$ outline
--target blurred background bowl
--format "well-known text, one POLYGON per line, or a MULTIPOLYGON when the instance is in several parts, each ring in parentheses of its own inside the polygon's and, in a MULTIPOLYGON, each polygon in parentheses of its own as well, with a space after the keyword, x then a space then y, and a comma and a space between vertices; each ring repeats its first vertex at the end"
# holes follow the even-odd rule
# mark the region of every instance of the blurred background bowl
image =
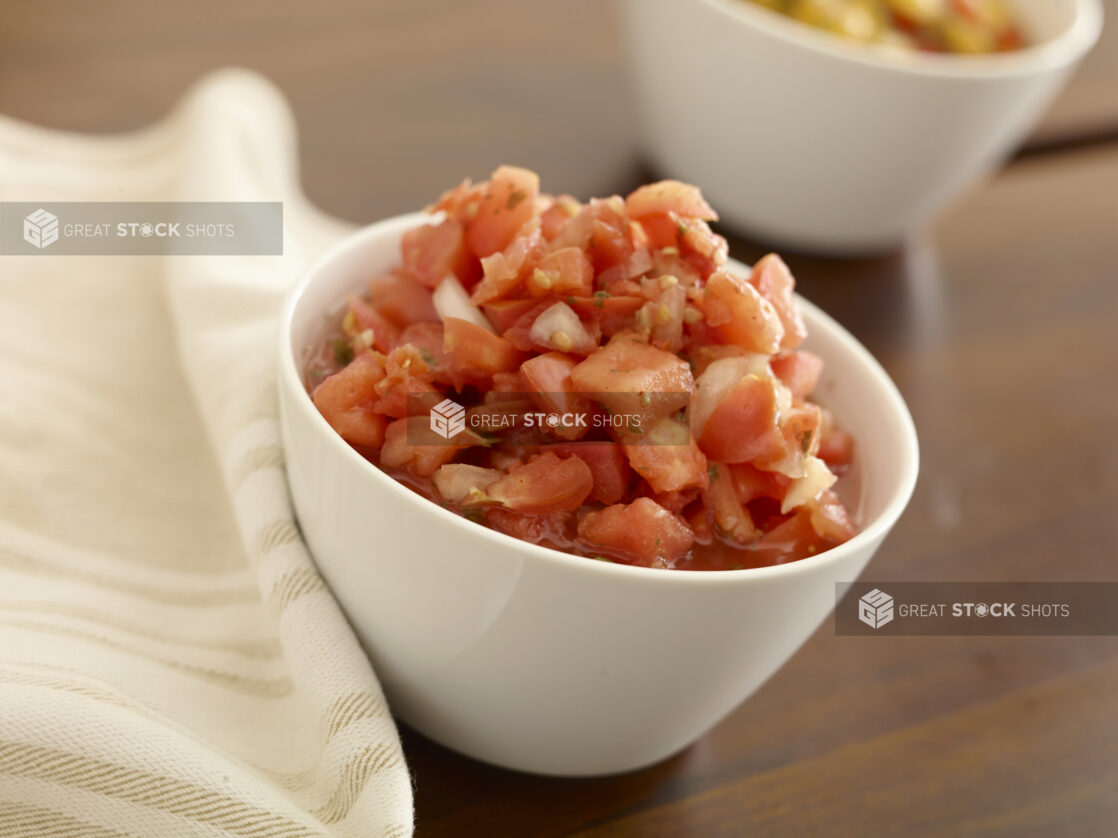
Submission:
POLYGON ((981 175, 989 171, 1022 141, 1074 68, 1098 38, 1103 17, 1099 0, 1010 0, 1030 46, 1020 50, 980 56, 921 53, 849 41, 743 0, 621 0, 622 32, 642 129, 643 152, 659 174, 697 183, 727 223, 778 244, 834 252, 872 251, 890 247, 981 175))

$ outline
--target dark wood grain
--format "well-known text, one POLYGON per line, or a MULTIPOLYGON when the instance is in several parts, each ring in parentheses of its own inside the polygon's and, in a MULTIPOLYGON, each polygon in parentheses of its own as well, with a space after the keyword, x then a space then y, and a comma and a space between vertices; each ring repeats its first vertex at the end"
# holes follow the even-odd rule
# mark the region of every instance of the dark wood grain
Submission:
MULTIPOLYGON (((868 572, 879 580, 1112 580, 1118 578, 1118 347, 1118 143, 1109 142, 1118 125, 1114 87, 1118 45, 1111 20, 1102 44, 1038 130, 1036 142, 1053 150, 1020 159, 894 253, 846 261, 786 252, 804 293, 849 327, 885 364, 912 408, 921 438, 923 467, 913 502, 868 572)), ((405 729, 404 744, 416 780, 418 836, 593 836, 1113 836, 1118 814, 1118 640, 1112 638, 837 638, 826 624, 768 684, 695 746, 646 772, 589 780, 554 780, 511 773, 466 760, 405 729)), ((369 3, 274 2, 154 4, 115 0, 93 4, 8 0, 0 6, 0 112, 74 130, 133 129, 159 116, 201 71, 232 62, 259 68, 286 90, 299 120, 306 190, 324 208, 359 222, 414 208, 463 175, 482 176, 498 162, 515 161, 541 170, 546 185, 585 196, 625 189, 643 178, 609 8, 598 0, 472 4, 421 0, 369 3)), ((733 254, 749 262, 767 250, 764 244, 731 236, 733 254)))

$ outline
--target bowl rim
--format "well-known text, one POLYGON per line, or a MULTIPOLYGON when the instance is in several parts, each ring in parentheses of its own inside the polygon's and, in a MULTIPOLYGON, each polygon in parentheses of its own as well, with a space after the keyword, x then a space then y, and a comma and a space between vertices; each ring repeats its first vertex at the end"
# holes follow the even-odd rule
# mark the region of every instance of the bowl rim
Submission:
MULTIPOLYGON (((839 323, 814 304, 797 294, 797 302, 809 317, 831 333, 870 375, 879 393, 884 411, 899 430, 901 440, 897 458, 898 486, 879 513, 848 541, 816 555, 783 564, 733 570, 673 572, 669 570, 594 560, 525 541, 471 521, 420 496, 365 459, 335 432, 314 406, 299 370, 298 349, 293 346, 292 326, 308 290, 328 265, 382 237, 399 237, 406 230, 433 219, 425 212, 416 212, 387 218, 356 230, 341 239, 309 265, 287 295, 281 310, 278 332, 278 386, 292 398, 280 398, 282 422, 287 423, 282 408, 288 403, 308 417, 311 425, 343 459, 391 492, 400 493, 452 526, 461 526, 476 537, 496 539, 497 543, 522 550, 528 556, 586 573, 628 576, 635 582, 675 585, 722 585, 813 573, 820 568, 871 547, 884 538, 902 514, 914 490, 919 470, 919 448, 915 425, 899 390, 872 354, 839 323)), ((289 453, 284 433, 285 457, 289 453)), ((741 263, 731 259, 732 265, 744 267, 741 263)))
POLYGON ((714 10, 740 25, 746 25, 793 46, 842 61, 906 75, 936 78, 964 78, 991 79, 1032 75, 1055 70, 1071 64, 1080 59, 1096 42, 1101 32, 1103 16, 1102 0, 1073 0, 1076 13, 1071 25, 1058 35, 1017 50, 992 54, 972 55, 943 54, 901 50, 870 44, 860 44, 792 19, 747 0, 690 0, 714 10))

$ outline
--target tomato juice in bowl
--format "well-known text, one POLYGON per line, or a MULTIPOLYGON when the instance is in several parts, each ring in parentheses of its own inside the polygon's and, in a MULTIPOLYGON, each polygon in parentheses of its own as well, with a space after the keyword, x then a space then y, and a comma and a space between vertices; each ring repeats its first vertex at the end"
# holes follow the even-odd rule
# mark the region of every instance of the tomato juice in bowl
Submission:
POLYGON ((280 349, 280 392, 289 481, 298 519, 317 562, 377 667, 395 713, 420 731, 463 753, 506 767, 564 776, 609 773, 647 766, 695 740, 773 673, 818 625, 834 605, 835 583, 854 579, 902 511, 916 478, 917 452, 912 423, 895 388, 867 352, 825 314, 799 300, 808 335, 802 347, 824 359, 818 392, 855 439, 860 490, 851 501, 861 514, 860 533, 824 552, 776 566, 709 572, 680 572, 623 561, 597 561, 513 537, 434 504, 381 470, 339 436, 310 401, 304 377, 305 352, 322 337, 325 320, 348 295, 363 292, 370 276, 396 265, 405 233, 432 220, 416 215, 387 220, 358 232, 314 264, 285 307, 280 349))

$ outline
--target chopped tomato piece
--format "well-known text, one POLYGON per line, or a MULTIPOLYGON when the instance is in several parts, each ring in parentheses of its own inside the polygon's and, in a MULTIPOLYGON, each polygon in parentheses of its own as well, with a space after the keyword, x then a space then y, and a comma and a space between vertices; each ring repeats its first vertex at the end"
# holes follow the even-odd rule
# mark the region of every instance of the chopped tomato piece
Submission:
POLYGON ((378 448, 383 444, 386 425, 386 419, 373 410, 373 403, 379 398, 374 386, 385 376, 383 360, 370 351, 359 355, 346 367, 322 381, 316 388, 313 395, 314 404, 328 422, 342 438, 353 445, 365 448, 378 448))
POLYGON ((548 399, 546 406, 558 412, 564 412, 573 409, 575 401, 571 396, 574 392, 571 380, 571 372, 578 362, 577 358, 556 352, 551 352, 528 359, 520 366, 520 372, 527 387, 528 392, 548 399))
POLYGON ((720 539, 737 546, 749 545, 758 538, 760 534, 747 510, 739 498, 730 469, 727 465, 715 463, 710 466, 710 484, 703 496, 715 533, 720 539))
POLYGON ((829 545, 821 539, 812 526, 810 510, 802 507, 784 521, 765 533, 752 547, 755 556, 767 564, 777 564, 787 560, 809 557, 825 550, 829 545))
POLYGON ((348 301, 348 309, 355 323, 353 331, 360 333, 370 329, 372 333, 372 345, 382 352, 387 353, 391 352, 398 343, 400 335, 400 329, 369 304, 358 297, 351 297, 348 301))
POLYGON ((834 473, 838 474, 847 468, 853 459, 854 441, 853 436, 848 432, 840 428, 836 427, 829 411, 821 411, 820 441, 816 456, 825 461, 834 473))
POLYGON ((707 483, 707 459, 692 437, 686 425, 668 416, 655 421, 647 432, 639 435, 630 434, 625 437, 630 441, 624 443, 625 453, 633 469, 658 493, 676 491, 691 487, 705 487, 707 483))
POLYGON ((481 305, 508 295, 520 287, 535 265, 547 252, 546 244, 541 235, 538 222, 530 220, 517 237, 502 251, 495 252, 481 260, 483 276, 471 295, 470 300, 474 305, 481 305))
POLYGON ((545 452, 529 462, 513 466, 508 473, 490 486, 488 492, 489 497, 507 509, 528 513, 542 513, 573 510, 580 506, 593 489, 593 477, 588 466, 578 456, 561 459, 553 453, 545 452))
POLYGON ((532 219, 536 210, 536 200, 539 194, 539 178, 535 173, 525 169, 509 166, 501 166, 492 175, 488 185, 484 187, 473 218, 467 222, 466 241, 473 253, 479 257, 486 257, 507 247, 523 225, 532 219))
POLYGON ((553 252, 542 259, 527 280, 526 285, 530 294, 537 297, 557 295, 589 295, 593 289, 594 267, 581 249, 574 247, 567 247, 553 252))
POLYGON ((380 454, 380 462, 383 467, 393 469, 407 468, 420 477, 430 477, 441 467, 451 461, 467 444, 452 444, 430 430, 429 418, 425 416, 411 416, 393 421, 387 426, 384 444, 380 454))
POLYGON ((615 504, 598 511, 590 511, 578 524, 578 534, 590 550, 644 565, 674 562, 687 554, 694 540, 694 534, 684 521, 649 498, 641 497, 628 504, 615 504))
POLYGON ((842 543, 848 540, 856 534, 857 530, 848 511, 834 492, 828 489, 823 491, 817 500, 807 505, 810 512, 810 519, 812 526, 820 537, 834 543, 842 543))
POLYGON ((782 500, 787 490, 791 480, 783 475, 776 472, 761 470, 752 465, 744 463, 728 465, 739 500, 744 505, 760 498, 771 498, 777 500, 782 500))
POLYGON ((502 299, 482 304, 481 308, 485 316, 502 335, 515 325, 518 320, 528 312, 535 309, 541 311, 539 300, 531 298, 527 299, 502 299))
POLYGON ((772 371, 789 389, 795 399, 802 400, 812 393, 819 381, 823 367, 823 361, 818 355, 804 350, 799 350, 778 358, 774 358, 771 362, 772 371))
POLYGON ((631 481, 632 471, 620 447, 612 442, 604 441, 558 443, 547 446, 549 450, 561 457, 575 456, 582 460, 589 468, 593 477, 593 488, 589 498, 606 505, 618 502, 624 495, 631 481))
POLYGON ((770 459, 784 455, 785 449, 784 437, 778 424, 780 416, 776 390, 770 378, 751 373, 738 382, 714 410, 698 434, 699 445, 708 456, 720 462, 739 463, 761 458, 770 459))
POLYGON ((592 354, 572 370, 572 381, 577 390, 590 394, 615 414, 646 414, 658 417, 670 414, 686 406, 694 389, 694 383, 688 364, 676 355, 654 347, 627 333, 614 336, 607 345, 592 354))
POLYGON ((411 325, 439 321, 438 315, 433 304, 430 290, 403 273, 393 273, 374 277, 369 283, 369 301, 374 308, 395 325, 404 330, 411 325))
POLYGON ((785 350, 794 348, 800 344, 806 336, 806 327, 796 306, 794 295, 794 280, 790 270, 780 257, 774 254, 768 254, 755 264, 749 282, 775 309, 783 328, 783 334, 778 345, 785 350))
POLYGON ((449 317, 444 320, 444 341, 443 348, 464 370, 477 371, 490 376, 495 372, 510 371, 517 368, 522 358, 517 349, 504 338, 470 322, 456 318, 449 317))
POLYGON ((558 544, 568 541, 566 533, 572 513, 565 511, 537 514, 517 512, 498 507, 489 507, 484 513, 485 520, 496 529, 511 536, 530 543, 558 544))
POLYGON ((456 275, 466 288, 476 281, 479 271, 477 260, 466 247, 462 225, 452 220, 447 220, 437 225, 424 225, 407 232, 403 235, 401 243, 402 264, 405 270, 429 288, 435 288, 447 275, 456 275))
POLYGON ((705 200, 697 187, 674 180, 666 180, 642 186, 632 192, 625 200, 625 207, 631 217, 639 218, 657 214, 675 213, 680 216, 711 221, 718 221, 718 215, 705 200))
POLYGON ((773 304, 758 292, 756 288, 744 279, 730 272, 718 270, 709 277, 703 304, 710 324, 717 327, 726 340, 750 351, 774 354, 781 346, 784 335, 784 327, 773 304))

